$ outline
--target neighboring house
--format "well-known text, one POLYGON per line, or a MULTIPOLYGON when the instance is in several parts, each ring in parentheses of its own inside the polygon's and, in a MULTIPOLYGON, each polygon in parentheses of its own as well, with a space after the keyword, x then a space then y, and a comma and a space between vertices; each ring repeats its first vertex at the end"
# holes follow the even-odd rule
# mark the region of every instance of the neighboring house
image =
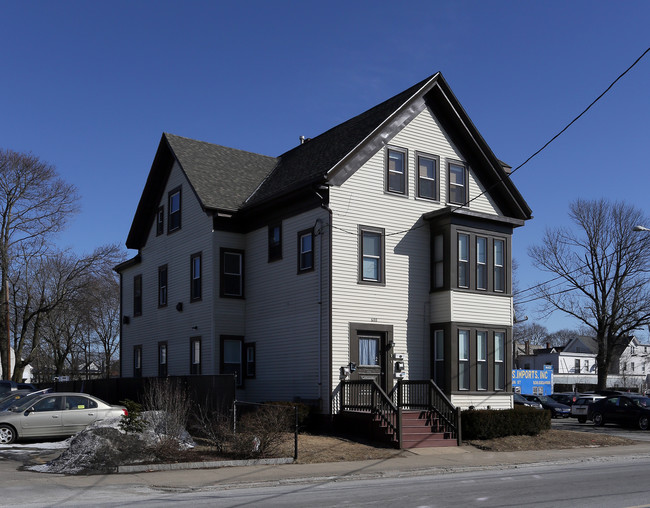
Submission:
POLYGON ((235 374, 239 399, 251 401, 300 400, 318 405, 323 413, 335 413, 342 379, 372 379, 388 394, 399 380, 433 380, 453 404, 460 407, 512 407, 512 232, 532 216, 530 209, 507 175, 510 168, 495 157, 439 72, 390 99, 312 139, 301 139, 301 144, 278 157, 270 157, 163 133, 125 245, 139 253, 116 268, 121 277, 121 376, 235 374))
MULTIPOLYGON (((537 349, 530 355, 521 355, 518 359, 519 368, 528 369, 541 369, 545 365, 553 365, 555 391, 581 391, 593 390, 597 388, 597 363, 596 358, 598 346, 594 338, 586 336, 581 336, 573 339, 564 347, 537 349)), ((644 391, 648 386, 648 374, 650 374, 650 345, 642 345, 635 337, 631 337, 629 342, 616 350, 608 373, 607 388, 614 389, 631 389, 635 391, 644 391)))
MULTIPOLYGON (((27 383, 31 383, 33 380, 33 367, 30 365, 26 365, 23 370, 23 376, 21 382, 27 383)), ((11 372, 13 373, 15 365, 15 358, 14 349, 10 347, 10 358, 11 372)), ((3 366, 1 361, 0 364, 0 379, 3 379, 3 366)))

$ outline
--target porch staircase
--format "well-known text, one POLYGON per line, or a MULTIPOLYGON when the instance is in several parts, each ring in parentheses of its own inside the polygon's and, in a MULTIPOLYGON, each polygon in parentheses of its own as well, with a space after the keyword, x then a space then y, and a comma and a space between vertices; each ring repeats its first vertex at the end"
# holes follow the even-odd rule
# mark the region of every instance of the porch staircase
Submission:
POLYGON ((401 381, 389 397, 374 381, 344 381, 341 385, 341 410, 335 420, 348 430, 353 429, 375 440, 384 442, 403 449, 456 446, 460 445, 460 413, 446 398, 432 381, 401 381))
POLYGON ((401 444, 401 449, 408 449, 426 447, 436 447, 457 446, 457 440, 453 437, 451 432, 445 430, 439 418, 435 416, 434 412, 426 410, 402 411, 401 444))

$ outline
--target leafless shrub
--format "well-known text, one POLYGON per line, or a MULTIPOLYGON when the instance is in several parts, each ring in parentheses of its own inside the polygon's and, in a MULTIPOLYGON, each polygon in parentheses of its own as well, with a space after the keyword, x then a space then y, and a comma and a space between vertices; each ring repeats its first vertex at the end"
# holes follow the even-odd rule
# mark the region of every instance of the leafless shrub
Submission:
POLYGON ((194 421, 193 431, 200 437, 206 439, 218 452, 222 452, 226 450, 226 444, 232 439, 233 431, 231 421, 227 412, 213 410, 209 409, 207 405, 198 405, 193 413, 194 421))
POLYGON ((165 456, 171 455, 180 448, 183 438, 186 433, 186 427, 191 404, 186 390, 180 384, 169 379, 157 379, 149 382, 145 388, 142 401, 143 409, 147 411, 146 416, 157 436, 157 450, 160 455, 165 456))
POLYGON ((243 414, 237 425, 237 431, 232 437, 232 451, 239 456, 249 458, 263 458, 277 456, 283 446, 292 436, 290 432, 292 430, 293 414, 292 408, 275 405, 262 405, 251 411, 243 414))

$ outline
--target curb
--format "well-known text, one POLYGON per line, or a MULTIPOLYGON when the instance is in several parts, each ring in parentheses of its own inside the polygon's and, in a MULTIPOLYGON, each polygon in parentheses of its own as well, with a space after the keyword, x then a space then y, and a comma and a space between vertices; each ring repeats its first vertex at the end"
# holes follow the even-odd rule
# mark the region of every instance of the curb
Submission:
POLYGON ((210 469, 228 467, 266 465, 272 465, 289 464, 294 462, 294 458, 276 458, 274 459, 262 459, 240 460, 198 462, 153 464, 131 465, 118 466, 116 473, 132 473, 162 471, 182 470, 197 469, 210 469))

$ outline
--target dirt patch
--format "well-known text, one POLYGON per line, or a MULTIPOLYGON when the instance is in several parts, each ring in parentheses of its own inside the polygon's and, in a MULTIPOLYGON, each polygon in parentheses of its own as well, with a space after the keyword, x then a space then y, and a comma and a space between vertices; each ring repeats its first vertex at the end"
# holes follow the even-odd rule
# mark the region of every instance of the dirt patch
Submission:
MULTIPOLYGON (((614 436, 574 431, 548 430, 537 436, 512 436, 488 440, 466 441, 463 446, 472 446, 482 450, 501 452, 614 446, 635 444, 633 440, 614 436)), ((335 435, 322 435, 300 434, 298 441, 298 463, 312 463, 384 459, 399 456, 410 452, 383 446, 377 443, 361 442, 335 435)), ((180 462, 228 460, 234 457, 226 457, 215 452, 208 446, 199 445, 180 453, 173 460, 180 462)), ((294 443, 292 435, 285 443, 281 455, 285 457, 294 457, 294 443)))
POLYGON ((635 444, 634 440, 602 434, 574 431, 552 430, 541 432, 538 436, 509 436, 495 439, 485 440, 466 441, 465 444, 484 450, 499 452, 578 448, 591 447, 600 447, 626 445, 635 444))

